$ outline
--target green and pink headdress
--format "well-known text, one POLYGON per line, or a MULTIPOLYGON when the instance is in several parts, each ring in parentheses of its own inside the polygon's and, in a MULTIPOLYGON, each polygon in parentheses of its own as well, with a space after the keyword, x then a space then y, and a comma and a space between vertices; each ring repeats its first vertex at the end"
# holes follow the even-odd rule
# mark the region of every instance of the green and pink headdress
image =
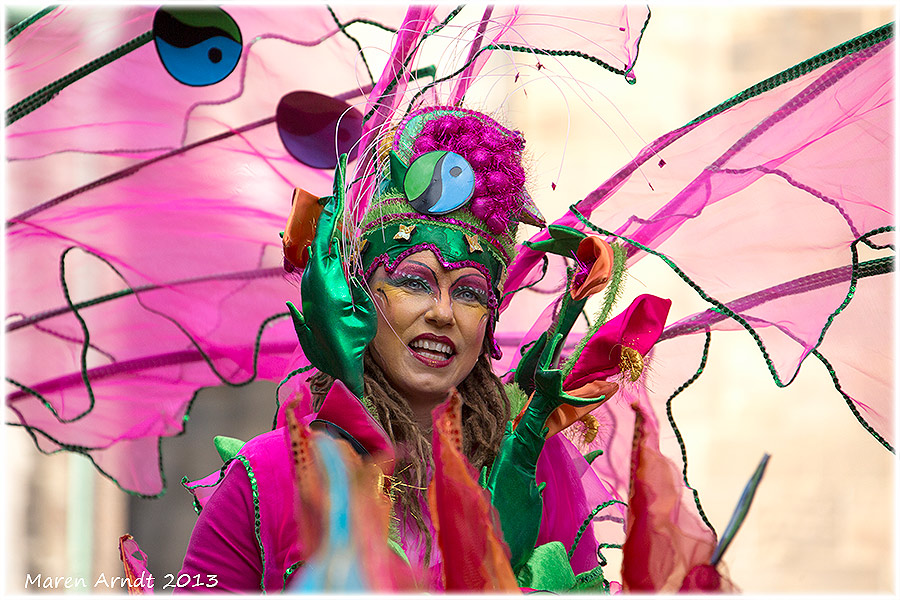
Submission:
POLYGON ((525 189, 526 177, 522 162, 525 141, 520 132, 509 130, 484 114, 460 108, 438 106, 418 109, 406 116, 382 145, 376 158, 376 182, 375 193, 360 224, 362 275, 367 278, 380 265, 390 272, 408 255, 430 249, 445 268, 473 267, 484 273, 494 292, 490 302, 493 326, 501 298, 507 268, 515 255, 516 235, 520 222, 543 227, 544 219, 525 189))

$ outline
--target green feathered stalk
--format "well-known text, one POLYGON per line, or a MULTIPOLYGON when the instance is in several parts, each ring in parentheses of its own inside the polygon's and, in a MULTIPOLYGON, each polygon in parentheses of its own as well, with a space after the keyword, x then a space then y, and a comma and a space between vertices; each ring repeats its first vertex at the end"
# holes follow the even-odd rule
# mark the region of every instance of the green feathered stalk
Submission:
POLYGON ((561 369, 566 377, 572 370, 577 359, 592 336, 597 332, 599 328, 607 322, 612 309, 622 295, 623 288, 622 284, 626 273, 625 265, 626 253, 623 244, 613 243, 612 247, 614 256, 613 266, 609 283, 605 290, 602 305, 589 329, 579 342, 572 354, 567 358, 561 369))
POLYGON ((511 405, 511 418, 515 418, 521 411, 524 407, 528 399, 527 395, 516 382, 512 382, 504 385, 504 389, 511 405))

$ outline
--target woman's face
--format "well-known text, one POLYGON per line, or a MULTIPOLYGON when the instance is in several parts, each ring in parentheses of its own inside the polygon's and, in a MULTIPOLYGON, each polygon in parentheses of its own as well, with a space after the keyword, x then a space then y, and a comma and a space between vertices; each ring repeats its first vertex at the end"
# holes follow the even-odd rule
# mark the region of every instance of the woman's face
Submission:
POLYGON ((369 286, 378 311, 378 329, 371 346, 376 361, 382 368, 390 384, 404 396, 413 408, 428 409, 445 400, 449 391, 463 381, 473 368, 481 353, 490 311, 488 305, 491 289, 487 280, 477 269, 469 267, 445 270, 431 251, 426 250, 406 257, 391 274, 380 266, 369 279, 369 286))

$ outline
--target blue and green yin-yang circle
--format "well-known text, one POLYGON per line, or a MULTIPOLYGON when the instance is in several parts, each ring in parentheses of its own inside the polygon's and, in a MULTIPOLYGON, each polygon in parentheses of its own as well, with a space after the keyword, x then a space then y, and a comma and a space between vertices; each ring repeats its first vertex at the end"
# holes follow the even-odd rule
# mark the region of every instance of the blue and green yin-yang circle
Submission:
POLYGON ((162 64, 173 78, 184 84, 197 87, 215 84, 227 77, 237 66, 242 50, 242 39, 240 29, 232 17, 222 9, 215 7, 165 7, 157 10, 154 17, 153 30, 155 45, 162 64))
POLYGON ((471 166, 461 155, 448 151, 433 151, 421 155, 413 161, 406 173, 403 185, 405 195, 414 209, 419 213, 436 215, 448 213, 461 207, 471 198, 474 191, 474 172, 471 166))

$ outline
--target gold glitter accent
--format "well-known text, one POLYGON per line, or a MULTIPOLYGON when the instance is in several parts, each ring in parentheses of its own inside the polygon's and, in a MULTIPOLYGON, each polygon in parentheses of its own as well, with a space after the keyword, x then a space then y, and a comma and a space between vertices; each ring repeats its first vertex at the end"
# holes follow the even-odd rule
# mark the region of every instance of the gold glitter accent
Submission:
POLYGON ((583 441, 584 444, 590 444, 596 437, 599 430, 599 424, 596 418, 590 414, 586 414, 578 420, 584 424, 583 441))
POLYGON ((464 233, 464 235, 468 244, 470 253, 481 252, 483 251, 477 236, 464 233))
POLYGON ((360 264, 361 258, 368 243, 368 239, 363 239, 357 244, 356 244, 349 256, 348 263, 350 265, 355 265, 360 264))
POLYGON ((395 125, 390 127, 386 128, 386 134, 381 137, 378 146, 378 159, 382 165, 390 165, 390 152, 392 149, 394 138, 398 127, 395 125))
POLYGON ((385 495, 386 497, 390 498, 388 486, 389 486, 388 479, 380 468, 378 468, 377 476, 375 479, 375 493, 376 497, 381 495, 385 495))
POLYGON ((404 240, 409 241, 414 230, 415 230, 416 224, 408 225, 400 224, 398 231, 393 238, 395 240, 404 240))
POLYGON ((639 352, 633 348, 626 346, 622 348, 620 364, 619 366, 622 374, 626 376, 631 382, 637 381, 640 377, 644 369, 644 363, 643 358, 639 352))

